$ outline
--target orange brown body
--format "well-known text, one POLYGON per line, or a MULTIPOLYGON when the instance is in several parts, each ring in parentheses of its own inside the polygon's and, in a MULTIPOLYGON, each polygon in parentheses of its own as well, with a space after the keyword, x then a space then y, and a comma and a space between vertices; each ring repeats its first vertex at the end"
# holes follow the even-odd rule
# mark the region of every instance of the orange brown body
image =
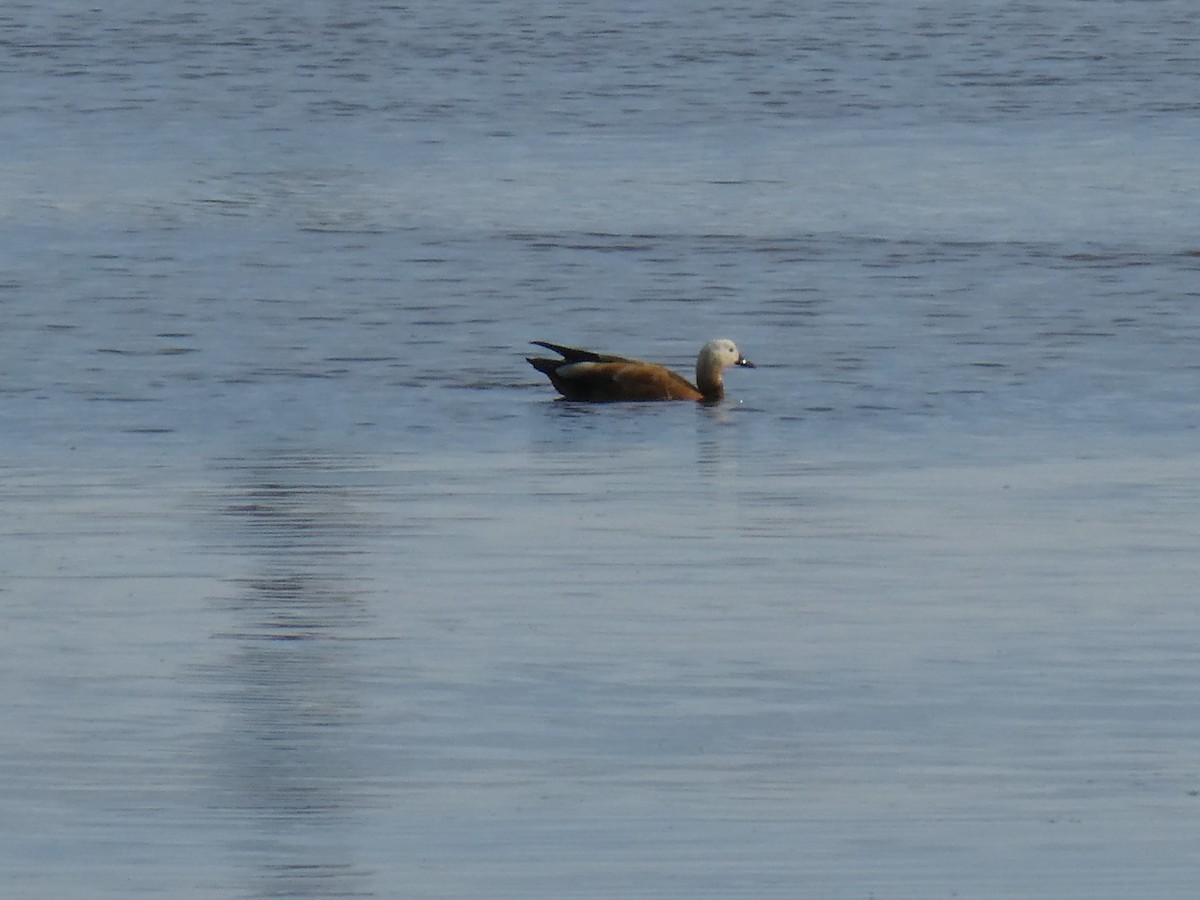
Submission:
POLYGON ((701 350, 697 363, 697 382, 693 384, 680 375, 661 365, 539 341, 533 343, 558 353, 563 359, 526 358, 533 367, 547 376, 558 392, 568 400, 592 402, 677 400, 716 402, 724 395, 723 370, 731 366, 754 367, 738 351, 732 341, 720 339, 708 343, 701 350))

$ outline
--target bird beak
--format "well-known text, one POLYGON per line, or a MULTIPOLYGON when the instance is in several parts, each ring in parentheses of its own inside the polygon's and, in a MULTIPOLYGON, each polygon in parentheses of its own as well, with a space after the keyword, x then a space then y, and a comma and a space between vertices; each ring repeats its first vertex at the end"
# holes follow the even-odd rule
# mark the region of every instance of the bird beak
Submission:
POLYGON ((744 357, 740 357, 735 364, 740 367, 756 368, 756 366, 750 361, 744 357))

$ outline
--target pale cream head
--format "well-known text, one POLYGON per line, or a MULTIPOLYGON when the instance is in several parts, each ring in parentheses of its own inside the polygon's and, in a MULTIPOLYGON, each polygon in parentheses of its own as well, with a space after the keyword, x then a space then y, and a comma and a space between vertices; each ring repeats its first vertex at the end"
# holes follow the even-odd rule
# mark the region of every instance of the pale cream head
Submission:
POLYGON ((715 389, 719 391, 723 385, 722 372, 727 368, 733 366, 753 367, 752 363, 742 357, 734 342, 728 339, 716 339, 707 343, 702 347, 698 357, 696 370, 697 384, 702 392, 709 393, 715 389))

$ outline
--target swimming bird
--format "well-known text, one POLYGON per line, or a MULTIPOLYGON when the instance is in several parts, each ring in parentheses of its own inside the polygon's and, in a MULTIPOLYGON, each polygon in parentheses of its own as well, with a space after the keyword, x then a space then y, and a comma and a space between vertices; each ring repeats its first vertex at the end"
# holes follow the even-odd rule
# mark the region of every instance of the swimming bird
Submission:
POLYGON ((527 357, 527 361, 537 370, 548 376, 554 388, 568 400, 596 402, 670 400, 716 402, 724 396, 723 371, 730 366, 754 368, 754 364, 743 357, 730 339, 718 339, 705 343, 697 358, 695 384, 662 365, 538 341, 532 343, 560 354, 562 359, 527 357))

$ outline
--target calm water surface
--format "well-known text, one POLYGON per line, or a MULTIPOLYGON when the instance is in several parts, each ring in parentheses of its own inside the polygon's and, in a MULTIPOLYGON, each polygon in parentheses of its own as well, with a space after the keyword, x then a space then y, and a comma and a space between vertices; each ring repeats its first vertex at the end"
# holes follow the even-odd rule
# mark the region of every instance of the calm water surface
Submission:
POLYGON ((0 16, 0 502, 1 886, 11 897, 826 898, 1186 897, 1200 874, 1199 484, 1200 208, 1196 205, 1200 12, 1189 2, 740 4, 334 4, 128 3, 81 11, 71 3, 10 4, 0 16), (732 373, 724 405, 567 405, 521 359, 536 337, 653 358, 687 370, 703 341, 729 335, 760 368, 732 373))

